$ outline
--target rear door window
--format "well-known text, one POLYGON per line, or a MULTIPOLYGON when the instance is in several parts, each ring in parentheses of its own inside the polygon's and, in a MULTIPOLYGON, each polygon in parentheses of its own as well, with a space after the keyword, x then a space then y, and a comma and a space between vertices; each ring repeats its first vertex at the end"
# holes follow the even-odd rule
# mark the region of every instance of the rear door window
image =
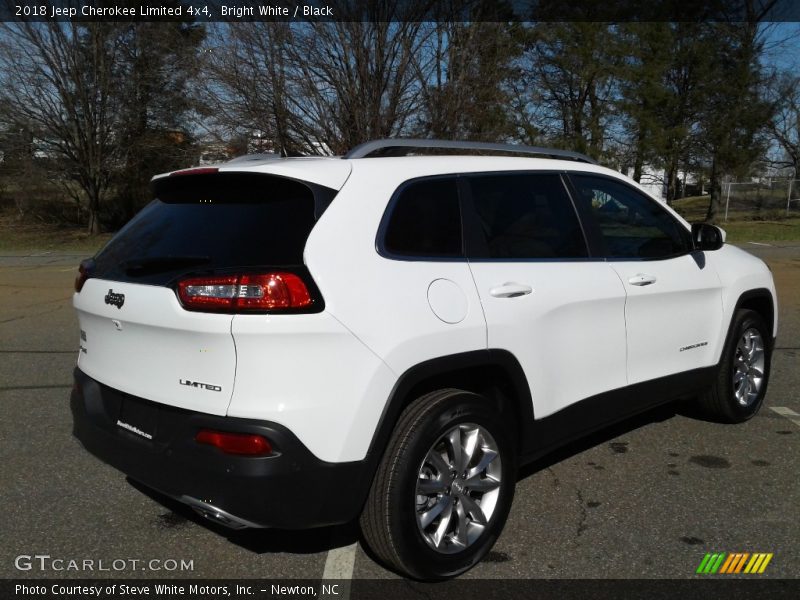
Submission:
POLYGON ((537 173, 473 175, 467 177, 478 230, 479 243, 470 249, 469 258, 514 259, 570 259, 587 257, 587 250, 579 220, 559 174, 537 173))
POLYGON ((300 182, 270 175, 247 173, 217 173, 171 176, 154 182, 155 199, 130 221, 96 257, 92 275, 104 279, 165 285, 178 275, 188 272, 216 272, 241 268, 276 266, 299 266, 303 264, 303 252, 307 238, 315 223, 314 193, 310 187, 300 182))

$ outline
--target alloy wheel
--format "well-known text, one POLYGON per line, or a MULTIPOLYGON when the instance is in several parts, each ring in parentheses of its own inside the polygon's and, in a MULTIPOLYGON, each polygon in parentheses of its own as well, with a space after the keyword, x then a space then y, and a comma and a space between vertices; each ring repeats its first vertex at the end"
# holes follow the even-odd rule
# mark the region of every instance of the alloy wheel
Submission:
POLYGON ((475 542, 484 532, 496 508, 502 480, 502 464, 497 443, 486 429, 476 424, 465 423, 456 426, 440 437, 428 452, 419 469, 416 487, 415 509, 418 528, 429 547, 438 552, 446 554, 461 552, 475 542))
POLYGON ((737 345, 734 358, 733 389, 736 400, 743 406, 749 406, 757 399, 764 380, 765 352, 763 339, 759 331, 754 328, 748 328, 743 333, 737 345))

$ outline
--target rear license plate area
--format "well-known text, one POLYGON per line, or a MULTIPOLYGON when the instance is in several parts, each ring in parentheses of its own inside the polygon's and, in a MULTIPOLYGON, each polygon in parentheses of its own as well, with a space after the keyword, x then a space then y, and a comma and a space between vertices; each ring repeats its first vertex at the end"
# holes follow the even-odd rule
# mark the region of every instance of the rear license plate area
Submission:
POLYGON ((144 440, 152 441, 155 439, 158 422, 158 409, 155 404, 128 397, 123 397, 120 410, 119 417, 116 423, 117 427, 137 436, 144 440))

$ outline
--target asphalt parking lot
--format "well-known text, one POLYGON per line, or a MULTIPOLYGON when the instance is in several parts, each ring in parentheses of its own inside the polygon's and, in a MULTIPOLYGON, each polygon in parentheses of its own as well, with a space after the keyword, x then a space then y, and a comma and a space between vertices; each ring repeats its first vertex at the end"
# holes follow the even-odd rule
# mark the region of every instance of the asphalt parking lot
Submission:
MULTIPOLYGON (((700 420, 682 405, 662 408, 573 445, 521 472, 514 504, 504 534, 485 561, 464 577, 475 578, 691 578, 706 552, 767 552, 775 555, 762 577, 799 578, 800 570, 800 423, 772 409, 781 407, 800 414, 800 243, 781 247, 749 245, 745 249, 766 259, 773 270, 779 292, 780 330, 766 405, 757 417, 742 426, 724 426, 700 420)), ((4 512, 0 578, 86 577, 319 578, 351 575, 354 579, 396 577, 372 561, 358 545, 354 526, 306 532, 256 531, 232 535, 204 523, 189 510, 135 489, 124 477, 87 454, 72 437, 68 399, 78 343, 78 326, 71 307, 72 283, 81 254, 8 253, 0 258, 0 431, 0 504, 4 512), (128 568, 110 573, 16 569, 16 556, 39 554, 66 559, 191 560, 192 571, 150 571, 128 568)))

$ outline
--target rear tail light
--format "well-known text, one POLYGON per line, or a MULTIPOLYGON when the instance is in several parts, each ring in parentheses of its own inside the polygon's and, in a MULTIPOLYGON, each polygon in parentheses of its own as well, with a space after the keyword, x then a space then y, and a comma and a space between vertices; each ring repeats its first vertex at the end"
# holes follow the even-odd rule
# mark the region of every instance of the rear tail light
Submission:
POLYGON ((215 447, 228 454, 244 455, 251 456, 264 456, 272 454, 273 449, 269 440, 263 436, 256 434, 251 434, 233 433, 209 430, 203 429, 196 434, 195 441, 200 444, 207 444, 215 447))
POLYGON ((91 269, 93 265, 93 259, 86 259, 81 262, 79 266, 79 272, 75 279, 74 286, 76 292, 80 292, 86 281, 89 277, 91 269))
POLYGON ((190 310, 207 311, 237 312, 297 309, 308 308, 314 301, 304 281, 297 274, 286 272, 272 272, 265 274, 247 274, 224 276, 195 277, 182 280, 178 284, 178 295, 184 307, 190 310))

